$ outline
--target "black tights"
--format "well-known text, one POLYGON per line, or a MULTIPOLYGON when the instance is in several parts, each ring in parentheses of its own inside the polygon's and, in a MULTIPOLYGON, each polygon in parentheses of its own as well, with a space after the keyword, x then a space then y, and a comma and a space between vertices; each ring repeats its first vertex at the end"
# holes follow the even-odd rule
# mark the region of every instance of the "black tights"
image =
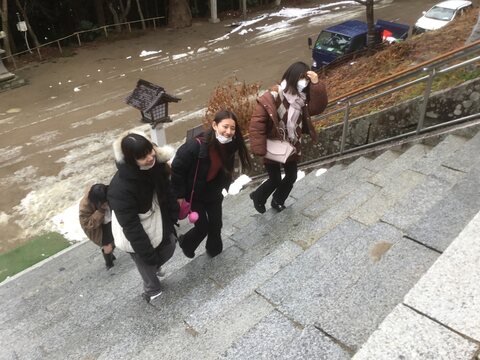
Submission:
POLYGON ((262 204, 265 204, 269 196, 273 193, 272 198, 279 204, 283 205, 290 193, 297 178, 297 171, 298 169, 296 160, 283 164, 285 176, 282 180, 281 175, 281 163, 266 163, 265 168, 269 176, 269 178, 256 189, 254 195, 257 201, 262 204))

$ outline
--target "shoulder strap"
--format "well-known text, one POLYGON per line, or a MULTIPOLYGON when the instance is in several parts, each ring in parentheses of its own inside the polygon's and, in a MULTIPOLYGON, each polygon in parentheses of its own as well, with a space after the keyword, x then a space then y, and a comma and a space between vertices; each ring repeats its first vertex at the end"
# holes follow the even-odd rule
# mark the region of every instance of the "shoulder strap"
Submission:
MULTIPOLYGON (((190 200, 190 205, 192 204, 193 196, 196 182, 198 171, 200 159, 199 157, 197 160, 196 170, 195 171, 194 180, 191 193, 190 200)), ((197 141, 199 145, 201 145, 201 141, 197 136, 196 141, 197 141)))

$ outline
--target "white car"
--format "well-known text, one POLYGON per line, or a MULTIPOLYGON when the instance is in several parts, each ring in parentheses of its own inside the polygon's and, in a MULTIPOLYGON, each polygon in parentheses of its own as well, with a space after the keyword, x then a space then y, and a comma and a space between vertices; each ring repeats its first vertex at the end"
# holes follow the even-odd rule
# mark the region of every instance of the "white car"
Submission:
POLYGON ((423 16, 418 20, 414 26, 413 31, 414 34, 422 33, 426 31, 436 30, 446 25, 457 17, 461 15, 468 9, 472 9, 472 2, 463 0, 449 0, 438 3, 426 12, 423 12, 423 16))

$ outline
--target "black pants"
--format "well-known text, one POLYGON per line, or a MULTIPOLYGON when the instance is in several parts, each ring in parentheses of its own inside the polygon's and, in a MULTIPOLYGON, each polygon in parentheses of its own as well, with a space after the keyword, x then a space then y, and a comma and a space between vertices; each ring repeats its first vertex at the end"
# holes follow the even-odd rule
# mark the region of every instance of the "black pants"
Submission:
POLYGON ((285 176, 282 180, 281 175, 281 163, 266 163, 265 168, 269 176, 270 177, 255 190, 255 197, 260 203, 265 204, 269 196, 273 193, 273 199, 279 204, 284 204, 290 193, 297 178, 297 171, 298 169, 296 160, 283 164, 285 176))
POLYGON ((109 222, 105 224, 102 224, 102 246, 108 245, 113 243, 114 241, 113 235, 112 233, 111 222, 109 222))
POLYGON ((223 245, 221 237, 222 221, 222 208, 223 196, 216 200, 207 202, 203 201, 194 200, 192 206, 192 211, 196 211, 199 215, 199 219, 195 222, 194 227, 185 234, 184 235, 182 243, 182 248, 189 252, 194 252, 206 236, 207 238, 206 245, 206 249, 209 255, 215 256, 222 252, 223 248, 223 245))

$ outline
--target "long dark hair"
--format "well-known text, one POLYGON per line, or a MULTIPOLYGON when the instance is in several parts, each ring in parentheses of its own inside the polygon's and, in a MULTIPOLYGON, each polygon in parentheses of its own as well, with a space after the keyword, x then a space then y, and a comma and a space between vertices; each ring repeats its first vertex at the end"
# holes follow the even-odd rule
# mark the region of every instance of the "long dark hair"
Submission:
MULTIPOLYGON (((237 115, 232 111, 224 109, 217 112, 214 117, 213 121, 218 125, 222 120, 229 119, 233 119, 235 123, 235 133, 233 137, 232 141, 235 151, 237 151, 243 168, 251 169, 251 163, 250 158, 248 152, 238 120, 237 115)), ((216 141, 215 132, 212 127, 205 133, 205 139, 206 143, 210 146, 215 146, 219 151, 220 144, 216 141)))
POLYGON ((147 139, 143 136, 135 133, 132 133, 127 135, 122 139, 121 144, 121 148, 124 158, 125 162, 130 165, 133 165, 137 166, 136 160, 143 158, 147 155, 150 154, 153 149, 153 144, 147 139))
POLYGON ((302 77, 306 77, 306 72, 310 70, 309 66, 303 62, 296 62, 291 64, 285 72, 282 77, 282 81, 285 80, 286 82, 286 87, 285 91, 295 95, 299 95, 297 88, 297 84, 298 80, 302 77))

